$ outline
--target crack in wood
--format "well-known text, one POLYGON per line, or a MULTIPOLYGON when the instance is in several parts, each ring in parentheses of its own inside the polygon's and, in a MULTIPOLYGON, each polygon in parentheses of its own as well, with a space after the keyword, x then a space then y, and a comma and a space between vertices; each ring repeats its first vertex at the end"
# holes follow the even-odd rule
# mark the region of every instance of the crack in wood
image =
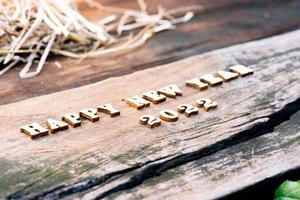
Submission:
POLYGON ((141 184, 145 181, 156 176, 158 176, 162 173, 168 170, 188 163, 216 153, 224 149, 241 143, 251 139, 274 131, 275 127, 286 121, 288 121, 293 114, 300 110, 300 97, 297 100, 286 105, 280 110, 268 116, 269 120, 264 122, 256 123, 252 128, 245 130, 234 136, 224 140, 222 140, 212 145, 194 152, 183 154, 161 163, 154 164, 147 167, 132 177, 128 181, 113 188, 97 196, 95 199, 101 199, 115 193, 135 187, 141 184))
POLYGON ((178 155, 171 155, 144 163, 140 163, 126 169, 109 173, 100 177, 91 177, 81 181, 67 185, 66 184, 60 185, 48 190, 44 191, 33 196, 24 194, 15 193, 7 197, 7 199, 56 199, 65 197, 80 192, 85 192, 108 181, 113 178, 117 178, 129 173, 136 172, 126 182, 119 184, 95 197, 95 199, 101 199, 109 196, 138 186, 147 180, 156 177, 169 170, 214 154, 229 147, 236 145, 265 134, 272 133, 277 126, 289 120, 291 116, 300 110, 300 98, 287 104, 280 110, 268 116, 263 116, 269 120, 257 123, 249 129, 242 131, 236 135, 218 142, 214 144, 196 151, 178 155))
POLYGON ((253 200, 253 196, 248 194, 260 194, 259 197, 261 199, 273 199, 274 197, 274 192, 278 186, 286 180, 294 180, 296 181, 295 177, 300 177, 300 167, 293 169, 290 170, 277 175, 278 176, 269 177, 260 182, 228 195, 217 200, 227 200, 238 199, 249 200, 253 200))
POLYGON ((156 162, 173 156, 175 155, 168 155, 170 156, 163 157, 143 163, 137 163, 131 167, 105 174, 106 175, 95 177, 91 177, 87 179, 75 183, 69 184, 62 184, 54 187, 48 190, 46 190, 41 193, 34 195, 28 195, 21 192, 23 191, 18 191, 8 196, 6 199, 12 200, 15 199, 45 199, 43 198, 50 199, 56 199, 64 197, 72 194, 77 193, 88 190, 96 186, 104 183, 115 177, 117 177, 127 173, 131 172, 151 163, 156 162))
MULTIPOLYGON (((167 183, 170 191, 175 186, 182 185, 183 179, 191 180, 189 176, 193 171, 189 169, 185 171, 179 169, 186 168, 196 162, 202 176, 195 175, 195 183, 205 183, 201 178, 209 177, 212 189, 216 181, 227 184, 223 170, 244 158, 243 150, 236 153, 236 159, 227 158, 226 152, 235 152, 234 149, 243 149, 248 152, 252 151, 252 144, 256 147, 255 142, 266 145, 260 147, 261 153, 255 158, 246 163, 241 162, 242 166, 236 166, 227 174, 230 178, 232 172, 243 167, 245 177, 249 171, 254 172, 260 168, 252 168, 252 161, 258 160, 257 166, 265 167, 265 173, 244 183, 247 186, 269 175, 268 171, 274 171, 270 176, 275 176, 279 173, 299 166, 293 165, 292 160, 285 165, 285 160, 278 161, 281 167, 277 167, 276 156, 283 157, 285 150, 292 152, 294 143, 293 135, 285 134, 290 139, 285 143, 280 143, 281 137, 277 137, 275 125, 285 120, 290 124, 289 115, 293 113, 288 108, 276 115, 271 113, 281 111, 283 106, 299 98, 299 65, 298 52, 290 51, 297 47, 299 31, 262 41, 239 45, 181 61, 176 63, 147 70, 123 77, 117 78, 80 88, 1 107, 3 125, 0 129, 2 134, 2 156, 7 160, 7 164, 2 164, 1 189, 2 196, 9 196, 16 199, 49 199, 82 197, 89 199, 105 197, 114 198, 133 197, 144 193, 151 195, 157 191, 163 192, 162 186, 167 183), (94 105, 100 101, 115 102, 127 96, 148 91, 147 87, 160 88, 169 84, 171 79, 176 83, 182 83, 195 74, 204 74, 208 71, 220 69, 239 63, 248 65, 256 71, 252 77, 241 79, 199 94, 218 100, 221 106, 217 110, 188 119, 184 118, 176 123, 168 124, 153 131, 139 126, 137 120, 140 114, 120 103, 120 108, 124 109, 124 118, 114 122, 104 118, 102 124, 94 124, 83 129, 74 129, 70 135, 65 134, 57 135, 33 143, 19 137, 12 128, 18 128, 21 123, 34 119, 43 120, 48 116, 56 115, 56 111, 80 110, 82 105, 94 105), (111 88, 117 88, 126 81, 128 85, 110 96, 111 88), (219 156, 227 162, 218 163, 211 159, 219 156), (271 145, 267 139, 260 140, 265 137, 277 138, 271 145), (138 80, 144 86, 138 89, 134 82, 138 80), (269 159, 275 164, 264 166, 264 162, 269 159), (158 73, 163 77, 160 82, 156 82, 158 73), (278 144, 282 144, 280 149, 271 149, 278 144), (9 113, 14 113, 15 117, 13 122, 9 113), (207 159, 207 168, 201 168, 207 159), (173 181, 181 184, 168 184, 173 181), (193 137, 198 139, 185 141, 193 137), (279 154, 274 154, 280 150, 284 150, 279 154), (133 168, 123 172, 119 170, 133 168), (230 118, 237 118, 226 123, 230 118), (216 162, 218 167, 212 169, 216 162), (182 70, 182 66, 186 66, 186 70, 182 70), (94 94, 90 91, 100 91, 94 94), (267 152, 264 148, 271 148, 267 152), (197 63, 202 63, 199 68, 197 63), (177 72, 182 72, 179 77, 177 72), (120 124, 120 128, 114 129, 120 124)), ((165 105, 151 106, 146 113, 157 113, 165 106, 176 108, 179 103, 193 102, 198 96, 198 92, 186 88, 185 95, 176 101, 170 101, 165 105)), ((239 185, 223 191, 224 196, 235 189, 242 189, 239 185)), ((299 106, 291 106, 291 110, 298 110, 299 106)), ((216 190, 210 190, 205 192, 213 194, 216 190)), ((291 159, 295 154, 288 154, 291 159)), ((176 198, 177 192, 171 194, 176 198)), ((285 123, 279 126, 287 127, 285 123)), ((294 104, 299 105, 299 100, 294 104)), ((184 186, 177 189, 183 190, 184 186)), ((253 155, 249 152, 248 157, 253 155)))
POLYGON ((166 171, 174 168, 202 158, 216 153, 222 150, 227 148, 241 143, 254 138, 274 131, 275 127, 289 120, 291 116, 300 110, 300 97, 297 100, 286 105, 280 110, 268 116, 269 120, 264 122, 260 122, 254 125, 252 128, 245 130, 234 136, 218 142, 212 145, 194 152, 183 154, 166 161, 148 166, 144 169, 133 176, 126 182, 115 187, 97 196, 95 199, 101 199, 115 193, 130 189, 137 186, 141 184, 145 181, 156 176, 158 176, 162 173, 166 171))

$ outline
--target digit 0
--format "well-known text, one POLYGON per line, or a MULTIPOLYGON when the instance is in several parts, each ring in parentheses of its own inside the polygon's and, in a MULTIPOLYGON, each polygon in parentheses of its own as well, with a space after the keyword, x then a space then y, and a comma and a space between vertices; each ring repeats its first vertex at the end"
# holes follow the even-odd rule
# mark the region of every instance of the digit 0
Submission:
POLYGON ((160 118, 165 121, 170 122, 174 122, 178 120, 178 112, 171 110, 161 110, 160 113, 160 118))

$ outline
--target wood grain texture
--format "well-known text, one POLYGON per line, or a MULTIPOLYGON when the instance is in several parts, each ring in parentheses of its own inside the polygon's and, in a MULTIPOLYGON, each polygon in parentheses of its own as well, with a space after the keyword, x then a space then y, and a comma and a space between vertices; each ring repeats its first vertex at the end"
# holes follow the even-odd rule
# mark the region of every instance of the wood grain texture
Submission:
POLYGON ((131 172, 151 163, 163 159, 168 159, 215 145, 218 142, 229 140, 256 125, 270 120, 273 114, 279 112, 292 102, 299 104, 300 84, 300 47, 300 30, 283 35, 259 41, 247 43, 192 57, 176 62, 137 72, 117 78, 112 78, 89 85, 52 94, 34 98, 11 104, 0 106, 0 132, 1 136, 0 157, 0 196, 6 196, 14 193, 13 197, 23 198, 28 191, 30 196, 36 193, 42 198, 47 195, 55 197, 61 197, 82 191, 87 192, 94 186, 102 186, 99 195, 113 187, 107 183, 123 174, 129 177, 131 172), (100 116, 100 121, 95 123, 84 121, 82 127, 69 130, 32 141, 23 134, 19 133, 20 126, 33 122, 44 123, 48 117, 60 118, 62 114, 79 111, 84 108, 93 107, 110 101, 117 108, 121 109, 121 117, 111 118, 104 114, 100 116), (197 99, 204 97, 211 98, 219 104, 218 109, 189 118, 182 115, 177 123, 165 123, 160 127, 152 130, 140 125, 138 121, 139 117, 145 114, 157 115, 161 109, 175 109, 179 104, 186 103, 194 104, 197 99), (183 82, 191 78, 223 69, 234 64, 243 64, 255 70, 254 75, 236 80, 201 92, 192 88, 185 87, 183 82), (175 99, 168 98, 166 102, 138 111, 126 105, 123 98, 139 95, 147 91, 160 88, 170 84, 176 84, 183 90, 183 96, 175 99), (48 191, 54 185, 61 185, 55 189, 48 191), (79 179, 84 181, 74 185, 79 179))
MULTIPOLYGON (((198 0, 173 0, 161 1, 156 0, 148 2, 151 11, 155 11, 158 4, 161 4, 168 9, 198 4, 203 5, 203 10, 195 11, 197 14, 193 20, 185 24, 179 25, 175 31, 170 31, 159 34, 151 40, 143 47, 126 55, 121 55, 110 58, 103 58, 87 59, 81 62, 76 60, 57 57, 50 59, 43 71, 39 76, 29 79, 18 79, 18 73, 21 68, 15 68, 0 78, 0 104, 5 104, 14 102, 32 97, 85 85, 109 78, 122 75, 178 60, 207 51, 254 39, 265 37, 295 29, 300 27, 300 1, 282 0, 264 0, 260 1, 250 0, 225 0, 220 1, 198 0), (57 68, 52 62, 57 60, 62 64, 63 68, 57 68)), ((138 8, 134 0, 127 0, 125 1, 105 1, 106 5, 127 8, 138 8)), ((97 17, 97 11, 93 10, 84 10, 83 12, 90 18, 97 17)))
MULTIPOLYGON (((111 195, 110 198, 117 199, 212 199, 218 199, 236 191, 258 183, 272 177, 277 176, 289 170, 300 169, 300 160, 299 156, 300 150, 300 112, 298 111, 292 118, 279 126, 271 133, 258 137, 223 150, 211 156, 200 159, 170 170, 157 177, 146 181, 141 185, 133 189, 111 195)), ((246 199, 272 199, 273 197, 264 198, 268 190, 267 189, 259 193, 248 193, 246 199)), ((98 193, 94 192, 88 194, 82 197, 90 197, 98 193)), ((277 187, 271 189, 273 195, 277 187)), ((227 198, 231 200, 237 198, 227 198)), ((160 169, 163 170, 163 164, 160 169)), ((297 177, 292 178, 297 179, 297 177)))

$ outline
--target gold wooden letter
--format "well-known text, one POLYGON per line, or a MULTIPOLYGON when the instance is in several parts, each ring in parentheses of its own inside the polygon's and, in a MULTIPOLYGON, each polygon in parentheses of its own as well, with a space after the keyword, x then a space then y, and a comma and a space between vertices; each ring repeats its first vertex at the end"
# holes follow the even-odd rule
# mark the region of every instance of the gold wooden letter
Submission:
POLYGON ((170 110, 161 110, 160 113, 160 118, 165 121, 170 122, 174 122, 178 120, 178 113, 176 111, 170 110))
POLYGON ((51 133, 57 133, 55 132, 62 131, 68 129, 68 124, 64 122, 59 121, 54 119, 48 119, 47 121, 47 125, 51 133))
POLYGON ((128 98, 125 100, 127 104, 136 108, 137 108, 137 110, 143 109, 144 107, 148 107, 150 106, 150 102, 138 96, 133 96, 135 97, 128 98))
POLYGON ((148 91, 150 92, 143 93, 142 97, 143 95, 143 99, 144 98, 150 101, 155 104, 157 104, 165 101, 166 100, 166 96, 162 94, 159 94, 155 91, 148 91))
POLYGON ((100 121, 99 120, 99 116, 97 112, 97 109, 93 108, 89 108, 87 109, 81 110, 80 112, 80 116, 85 118, 91 121, 92 122, 100 121))
POLYGON ((198 99, 196 103, 196 105, 200 108, 204 108, 205 111, 210 111, 208 110, 213 109, 217 107, 217 103, 207 98, 201 98, 203 99, 198 99))
POLYGON ((202 81, 209 84, 211 86, 216 86, 222 84, 223 80, 221 78, 217 77, 213 76, 215 75, 210 74, 207 74, 202 76, 200 78, 201 82, 202 81))
POLYGON ((220 70, 218 72, 217 70, 217 75, 220 77, 225 81, 229 81, 237 78, 239 75, 238 73, 231 72, 220 70))
POLYGON ((39 138, 37 137, 48 135, 48 129, 45 128, 40 125, 41 124, 36 123, 32 123, 32 124, 21 127, 20 130, 21 132, 26 134, 32 139, 39 138))
POLYGON ((81 124, 81 120, 79 115, 77 114, 67 114, 62 116, 62 120, 66 122, 71 125, 71 126, 75 128, 76 127, 80 126, 81 124))
POLYGON ((208 88, 208 84, 201 81, 200 80, 199 78, 194 78, 185 82, 186 86, 193 87, 200 90, 204 90, 208 88))
POLYGON ((254 70, 253 70, 242 65, 234 65, 236 66, 229 67, 229 70, 237 73, 241 76, 243 77, 254 73, 254 70))
POLYGON ((180 113, 184 113, 187 117, 190 117, 192 115, 197 115, 199 110, 198 108, 193 106, 194 105, 186 104, 182 104, 177 107, 177 111, 180 113))
POLYGON ((177 85, 173 84, 168 86, 167 86, 157 90, 158 93, 161 94, 162 94, 168 97, 175 98, 177 97, 175 96, 182 96, 182 92, 177 85))
POLYGON ((141 117, 140 118, 140 123, 144 125, 146 125, 150 128, 153 128, 161 125, 161 120, 152 115, 145 115, 141 117))
POLYGON ((120 110, 118 110, 114 108, 113 107, 111 103, 107 103, 109 104, 104 104, 97 107, 98 111, 104 113, 108 114, 112 117, 120 116, 120 110))

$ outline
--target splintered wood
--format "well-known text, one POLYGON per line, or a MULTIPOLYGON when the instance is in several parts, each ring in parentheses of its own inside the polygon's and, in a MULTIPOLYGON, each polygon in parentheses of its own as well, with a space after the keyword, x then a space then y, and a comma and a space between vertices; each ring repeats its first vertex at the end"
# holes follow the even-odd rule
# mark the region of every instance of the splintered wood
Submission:
POLYGON ((189 197, 189 191, 196 191, 204 197, 218 198, 271 177, 275 177, 284 172, 300 166, 298 142, 299 138, 298 123, 300 118, 288 118, 299 109, 300 80, 299 55, 300 30, 291 33, 266 39, 238 45, 192 57, 168 64, 109 79, 84 86, 0 106, 1 132, 0 158, 2 156, 0 172, 0 194, 3 198, 18 194, 21 199, 52 199, 58 195, 63 195, 67 198, 77 198, 91 199, 89 195, 97 199, 97 197, 131 199, 142 196, 151 198, 155 191, 160 199, 171 198, 189 197), (239 138, 247 139, 265 132, 254 133, 252 127, 273 125, 274 116, 283 116, 278 119, 288 123, 282 123, 277 135, 270 129, 270 137, 262 137, 245 144, 229 146, 227 142, 237 144, 239 138), (191 86, 187 86, 185 82, 193 79, 204 82, 199 78, 207 74, 223 79, 223 84, 212 87, 208 85, 204 90, 191 86), (237 73, 228 69, 229 67, 241 64, 254 71, 254 75, 232 79, 222 72, 223 78, 218 75, 218 71, 237 73), (148 91, 154 91, 166 96, 166 101, 155 104, 141 96, 148 91), (47 136, 31 140, 24 134, 20 134, 20 127, 31 124, 23 129, 36 129, 47 136), (181 90, 182 94, 172 98, 157 91, 174 84, 181 90), (79 115, 80 110, 95 108, 100 121, 92 123, 89 119, 79 115), (117 190, 146 173, 148 174, 144 183, 136 186, 132 189, 117 190), (102 105, 110 104, 115 109, 120 111, 120 115, 112 118, 109 111, 102 112, 102 105), (200 190, 189 183, 191 179, 202 186, 200 190), (183 161, 194 162, 190 169, 183 161), (130 105, 126 99, 133 97, 134 104, 130 105), (57 122, 68 123, 68 129, 64 130, 63 125, 57 122), (231 149, 222 153, 217 148, 231 149), (293 152, 293 156, 289 153, 286 158, 282 153, 293 152), (100 177, 109 177, 104 183, 100 177), (179 165, 180 169, 172 168, 174 164, 179 165), (55 134, 49 134, 50 129, 54 130, 55 134), (196 108, 199 112, 188 112, 196 108), (241 184, 234 184, 237 180, 241 180, 241 184), (171 122, 163 120, 175 120, 178 116, 177 121, 171 122), (180 190, 174 190, 180 183, 180 190), (72 125, 82 125, 72 129, 72 125), (69 195, 64 191, 73 191, 69 195), (249 165, 254 169, 249 171, 249 165))

